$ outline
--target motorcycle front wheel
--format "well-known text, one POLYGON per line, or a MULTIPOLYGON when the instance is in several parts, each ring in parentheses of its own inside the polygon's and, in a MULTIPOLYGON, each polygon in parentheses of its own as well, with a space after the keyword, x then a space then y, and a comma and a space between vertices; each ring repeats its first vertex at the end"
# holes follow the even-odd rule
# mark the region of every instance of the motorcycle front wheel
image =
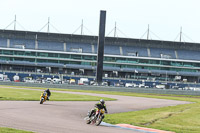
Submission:
POLYGON ((43 99, 41 99, 40 102, 40 104, 43 104, 43 99))
POLYGON ((101 116, 96 120, 95 125, 98 126, 99 126, 102 121, 102 116, 101 116))
POLYGON ((86 124, 90 124, 92 122, 90 120, 86 120, 86 124))

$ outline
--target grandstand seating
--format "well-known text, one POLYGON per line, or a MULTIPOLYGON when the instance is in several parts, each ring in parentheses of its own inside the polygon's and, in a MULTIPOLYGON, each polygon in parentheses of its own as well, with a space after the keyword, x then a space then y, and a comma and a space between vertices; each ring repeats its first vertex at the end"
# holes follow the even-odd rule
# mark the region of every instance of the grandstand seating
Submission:
MULTIPOLYGON (((98 46, 96 45, 98 44, 94 44, 94 52, 92 53, 97 53, 98 46)), ((104 47, 104 49, 105 49, 105 48, 104 47)))
POLYGON ((89 44, 83 43, 68 43, 66 44, 67 46, 67 52, 71 52, 84 53, 92 53, 92 48, 91 44, 87 43, 89 44))
POLYGON ((14 64, 25 65, 39 66, 43 66, 58 67, 64 67, 64 64, 52 63, 39 63, 24 61, 10 61, 0 60, 0 63, 5 64, 9 64, 7 63, 11 64, 16 65, 14 64))
POLYGON ((177 72, 181 75, 186 76, 200 76, 200 72, 177 72))
POLYGON ((39 40, 38 43, 38 48, 39 50, 43 50, 58 51, 63 51, 64 49, 63 43, 59 42, 45 41, 39 40))
POLYGON ((114 67, 104 66, 103 69, 109 71, 120 71, 120 67, 114 67))
POLYGON ((64 65, 63 64, 53 63, 37 63, 38 66, 45 66, 58 67, 64 67, 64 65))
POLYGON ((83 65, 73 64, 66 64, 66 67, 69 68, 75 68, 80 69, 78 68, 87 69, 92 69, 92 66, 87 65, 83 65))
POLYGON ((104 48, 104 52, 105 54, 114 55, 120 55, 120 51, 119 46, 115 45, 105 45, 104 48))
POLYGON ((8 62, 5 60, 0 60, 0 63, 5 64, 8 62))
MULTIPOLYGON (((179 58, 177 59, 194 60, 200 60, 200 52, 196 51, 186 50, 176 50, 177 52, 177 57, 176 57, 174 49, 154 48, 149 48, 150 53, 148 56, 148 52, 147 48, 143 47, 135 46, 126 46, 120 45, 122 46, 116 45, 105 45, 104 48, 104 52, 105 54, 114 55, 119 55, 123 54, 125 56, 129 56, 148 57, 150 54, 150 57, 157 58, 169 58, 174 59, 179 58), (120 46, 122 51, 120 52, 120 46), (162 54, 163 56, 160 55, 162 54)), ((89 53, 97 53, 97 44, 94 44, 94 51, 92 51, 92 45, 88 43, 66 43, 66 51, 69 52, 89 53)), ((64 45, 62 42, 38 40, 38 49, 40 50, 59 51, 64 51, 64 45)), ((31 39, 12 39, 11 37, 10 42, 10 47, 13 48, 23 48, 22 45, 24 46, 25 49, 35 49, 35 40, 31 39)), ((0 47, 7 47, 7 39, 5 38, 0 38, 0 47)))
POLYGON ((137 72, 142 73, 149 73, 149 70, 145 69, 140 69, 136 68, 138 69, 130 68, 123 68, 124 71, 128 72, 132 72, 139 73, 137 72))
POLYGON ((150 51, 151 57, 157 58, 169 58, 176 59, 175 52, 175 50, 171 49, 156 48, 150 48, 150 51), (161 53, 163 56, 161 57, 161 53))
POLYGON ((1 38, 0 39, 0 47, 7 47, 7 39, 1 38))
POLYGON ((35 65, 35 63, 34 62, 22 61, 9 61, 9 64, 14 64, 27 65, 35 65))
POLYGON ((178 56, 179 59, 192 60, 200 60, 200 52, 198 51, 184 50, 177 50, 178 56))
POLYGON ((166 71, 164 72, 168 75, 177 75, 179 74, 175 71, 167 71, 166 73, 166 71))
POLYGON ((127 56, 128 55, 133 56, 144 57, 148 57, 147 48, 142 47, 128 46, 124 46, 122 47, 123 53, 123 55, 127 56), (137 56, 136 54, 137 52, 137 56))
POLYGON ((179 74, 175 71, 171 71, 161 70, 150 70, 150 72, 154 74, 158 74, 171 75, 176 75, 179 74))
POLYGON ((25 39, 10 39, 10 47, 13 48, 28 49, 35 49, 35 40, 25 39))

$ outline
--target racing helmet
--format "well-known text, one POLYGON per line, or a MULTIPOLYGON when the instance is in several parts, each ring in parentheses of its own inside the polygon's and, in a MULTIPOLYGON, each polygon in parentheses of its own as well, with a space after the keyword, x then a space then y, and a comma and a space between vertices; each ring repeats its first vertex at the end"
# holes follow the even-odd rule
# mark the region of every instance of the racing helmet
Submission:
POLYGON ((104 104, 105 102, 102 98, 100 101, 101 104, 104 104))

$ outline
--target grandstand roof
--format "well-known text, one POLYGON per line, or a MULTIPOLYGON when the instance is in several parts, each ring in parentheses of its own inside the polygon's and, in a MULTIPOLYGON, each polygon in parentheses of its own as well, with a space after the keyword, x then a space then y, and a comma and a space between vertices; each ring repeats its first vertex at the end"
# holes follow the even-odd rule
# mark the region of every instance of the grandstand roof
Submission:
MULTIPOLYGON (((11 30, 0 30, 0 37, 5 38, 16 38, 29 39, 46 40, 50 41, 69 42, 74 42, 91 43, 96 44, 98 39, 98 36, 81 35, 69 34, 52 33, 40 32, 25 31, 11 30)), ((105 45, 109 44, 110 45, 119 45, 134 46, 147 47, 162 48, 179 49, 192 50, 196 50, 200 51, 200 43, 196 43, 176 42, 159 40, 150 40, 140 39, 126 38, 110 37, 106 37, 105 40, 105 45)))

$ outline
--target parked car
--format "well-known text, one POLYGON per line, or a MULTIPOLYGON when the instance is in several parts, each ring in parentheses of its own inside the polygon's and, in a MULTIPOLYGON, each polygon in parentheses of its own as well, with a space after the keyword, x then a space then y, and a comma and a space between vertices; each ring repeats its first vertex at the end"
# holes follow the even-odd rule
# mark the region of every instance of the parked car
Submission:
POLYGON ((62 83, 61 79, 55 78, 53 80, 53 84, 62 84, 62 83))
POLYGON ((156 88, 163 89, 165 89, 165 85, 159 84, 161 85, 156 85, 156 88))
POLYGON ((74 84, 76 84, 75 79, 70 79, 69 83, 72 84, 76 85, 74 84))
POLYGON ((52 81, 52 79, 51 78, 47 78, 46 81, 46 83, 51 83, 52 81))
POLYGON ((124 87, 126 85, 122 82, 119 82, 114 85, 117 87, 124 87))

